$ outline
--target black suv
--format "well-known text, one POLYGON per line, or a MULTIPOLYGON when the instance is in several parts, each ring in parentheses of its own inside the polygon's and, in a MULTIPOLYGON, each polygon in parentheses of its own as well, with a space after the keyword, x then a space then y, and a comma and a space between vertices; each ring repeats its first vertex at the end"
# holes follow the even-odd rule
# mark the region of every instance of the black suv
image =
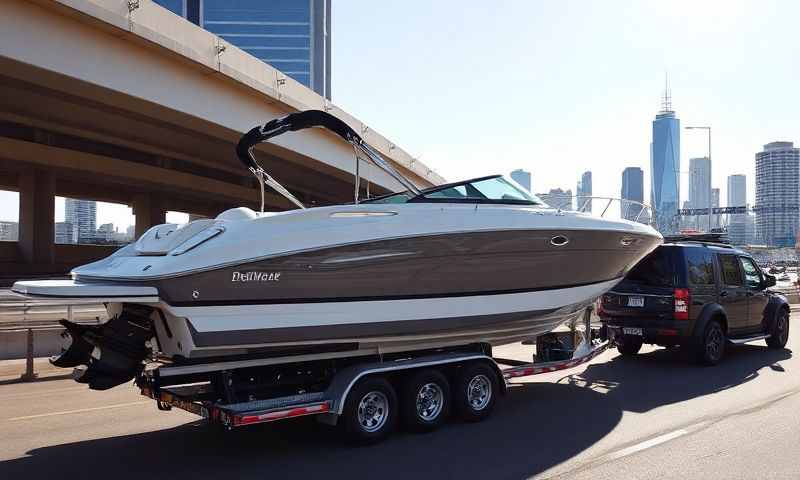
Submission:
POLYGON ((784 296, 767 288, 775 285, 775 277, 763 273, 751 256, 744 252, 727 245, 694 241, 676 241, 663 244, 634 267, 614 289, 601 297, 599 312, 621 354, 631 356, 637 354, 644 342, 666 346, 680 345, 688 350, 695 361, 709 365, 717 364, 722 358, 727 344, 737 344, 764 339, 770 348, 779 349, 785 347, 789 331, 789 304, 784 296))

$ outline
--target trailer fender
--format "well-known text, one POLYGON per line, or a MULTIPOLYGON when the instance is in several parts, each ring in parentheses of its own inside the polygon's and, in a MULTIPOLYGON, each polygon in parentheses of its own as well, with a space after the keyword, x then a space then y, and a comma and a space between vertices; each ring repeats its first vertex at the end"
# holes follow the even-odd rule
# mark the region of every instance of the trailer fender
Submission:
MULTIPOLYGON (((341 416, 348 395, 357 381, 368 375, 409 370, 418 368, 452 364, 457 363, 480 360, 492 365, 497 373, 499 380, 503 378, 500 368, 492 358, 486 355, 480 354, 465 355, 461 354, 444 354, 436 356, 429 356, 422 359, 413 359, 389 363, 376 362, 367 364, 355 365, 343 370, 337 374, 326 391, 326 397, 332 399, 331 413, 341 416)), ((500 381, 501 392, 505 392, 505 382, 500 381)))

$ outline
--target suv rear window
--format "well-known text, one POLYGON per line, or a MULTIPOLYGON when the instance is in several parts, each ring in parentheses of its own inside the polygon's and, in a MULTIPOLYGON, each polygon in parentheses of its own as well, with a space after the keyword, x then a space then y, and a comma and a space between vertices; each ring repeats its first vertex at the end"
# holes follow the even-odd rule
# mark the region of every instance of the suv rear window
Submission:
POLYGON ((687 248, 683 250, 685 252, 689 282, 694 285, 711 285, 715 284, 713 264, 713 256, 711 252, 701 248, 687 248))
POLYGON ((664 248, 658 248, 642 260, 629 272, 625 279, 646 285, 661 286, 669 287, 673 285, 673 273, 672 264, 670 258, 669 250, 664 248))

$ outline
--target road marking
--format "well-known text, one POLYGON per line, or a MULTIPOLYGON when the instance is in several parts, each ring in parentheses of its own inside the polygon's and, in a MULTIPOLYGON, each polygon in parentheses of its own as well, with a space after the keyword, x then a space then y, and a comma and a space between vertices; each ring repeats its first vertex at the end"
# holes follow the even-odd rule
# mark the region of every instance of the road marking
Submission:
POLYGON ((68 387, 60 389, 56 389, 37 391, 31 391, 23 393, 19 393, 4 395, 0 395, 0 402, 12 399, 17 399, 27 397, 40 397, 51 394, 55 393, 85 391, 88 389, 84 386, 79 386, 77 387, 68 387))
POLYGON ((110 405, 66 411, 56 412, 41 414, 8 418, 7 421, 16 421, 55 416, 64 415, 109 409, 126 407, 129 406, 140 405, 152 402, 148 400, 149 401, 141 401, 110 405))
MULTIPOLYGON (((691 431, 687 429, 679 429, 650 439, 608 454, 602 458, 602 461, 612 461, 653 447, 688 434, 691 431)), ((694 430, 698 428, 701 424, 695 424, 692 429, 694 430)))

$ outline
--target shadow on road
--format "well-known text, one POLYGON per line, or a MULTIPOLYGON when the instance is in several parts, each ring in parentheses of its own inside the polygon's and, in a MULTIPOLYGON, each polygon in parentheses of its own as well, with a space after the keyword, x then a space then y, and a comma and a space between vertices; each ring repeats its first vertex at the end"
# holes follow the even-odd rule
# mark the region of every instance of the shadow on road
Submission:
POLYGON ((251 427, 227 433, 214 432, 198 422, 159 431, 44 447, 32 450, 27 457, 0 463, 0 478, 39 478, 61 476, 128 478, 179 476, 183 478, 364 478, 524 478, 542 472, 582 452, 614 429, 625 410, 640 412, 729 388, 756 378, 759 370, 791 357, 789 351, 772 351, 755 345, 732 349, 723 364, 715 368, 689 367, 677 352, 660 349, 629 360, 616 356, 608 362, 590 365, 583 373, 566 377, 557 383, 529 383, 514 386, 488 421, 476 424, 452 423, 435 433, 426 435, 396 434, 381 445, 357 448, 342 445, 336 431, 306 418, 297 422, 251 427))
POLYGON ((30 456, 0 463, 0 478, 42 478, 77 474, 81 477, 120 479, 147 476, 154 478, 301 478, 468 478, 521 478, 540 472, 581 452, 611 431, 621 418, 621 410, 604 400, 601 393, 575 386, 545 383, 520 386, 504 398, 490 420, 475 424, 453 422, 435 433, 418 435, 399 433, 377 446, 355 447, 343 445, 335 430, 308 420, 250 427, 225 433, 215 432, 198 422, 160 431, 44 447, 27 452, 30 456), (591 410, 598 415, 588 423, 582 413, 591 410))
POLYGON ((606 400, 618 403, 623 410, 642 413, 657 407, 688 400, 734 387, 757 378, 761 369, 767 367, 776 372, 783 373, 784 369, 779 362, 792 358, 791 350, 772 350, 759 345, 743 345, 728 348, 722 363, 715 367, 690 366, 686 353, 676 348, 669 349, 661 348, 629 358, 618 355, 609 361, 590 365, 582 372, 565 378, 563 382, 607 391, 606 400))

